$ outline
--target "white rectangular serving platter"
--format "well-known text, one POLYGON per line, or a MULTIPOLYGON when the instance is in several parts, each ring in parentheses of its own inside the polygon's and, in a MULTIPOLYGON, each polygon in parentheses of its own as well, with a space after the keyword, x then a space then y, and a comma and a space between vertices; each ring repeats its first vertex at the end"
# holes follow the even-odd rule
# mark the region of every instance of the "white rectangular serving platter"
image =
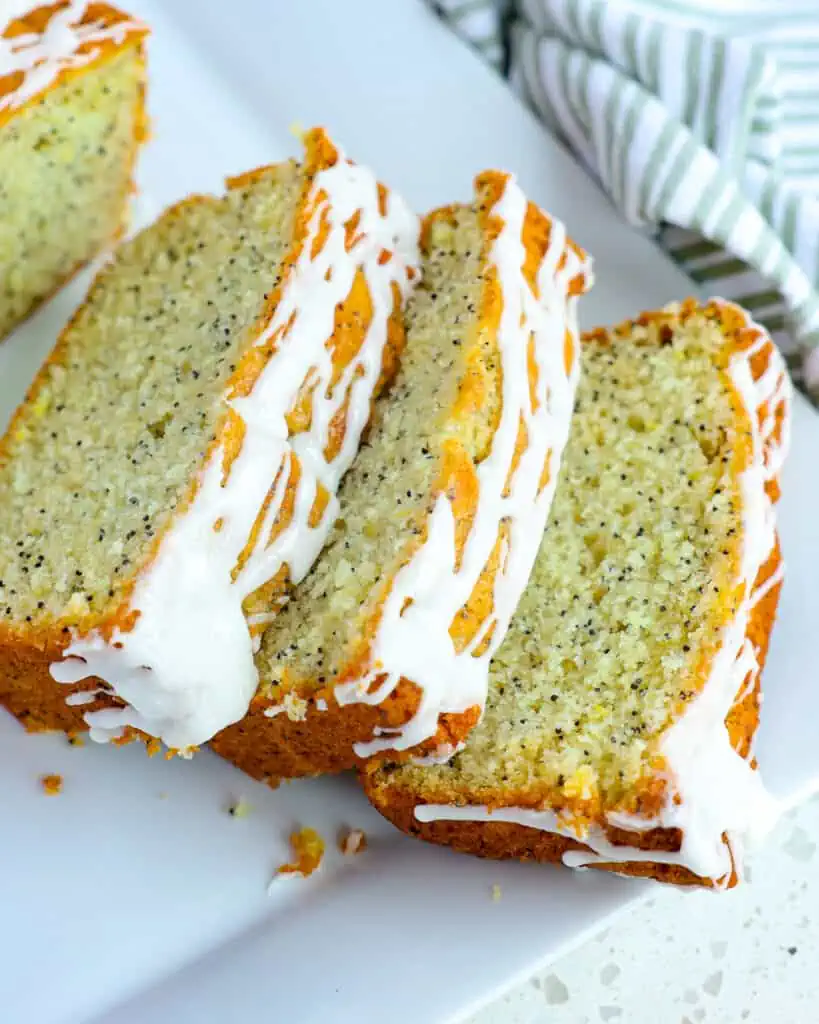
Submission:
MULTIPOLYGON (((577 943, 650 888, 645 883, 537 866, 482 862, 423 846, 395 832, 370 809, 350 778, 320 779, 266 790, 206 752, 190 762, 147 758, 141 748, 70 747, 60 736, 29 736, 0 711, 0 1020, 5 1024, 270 1021, 304 1024, 381 1022, 423 1024, 460 1017, 539 965, 577 943), (276 867, 288 859, 288 834, 300 825, 314 826, 327 838, 330 853, 315 876, 278 882, 266 893, 276 867), (371 842, 366 854, 344 859, 334 849, 334 836, 342 826, 363 827, 371 842), (46 799, 37 778, 53 771, 65 776, 63 795, 46 799), (231 818, 226 807, 241 796, 254 808, 247 818, 231 818), (490 899, 495 884, 502 886, 501 902, 490 899)), ((419 209, 469 196, 472 176, 487 165, 513 169, 531 196, 567 221, 575 237, 595 255, 598 282, 584 309, 585 325, 610 322, 685 295, 689 285, 646 239, 622 224, 604 197, 504 87, 415 0, 311 0, 307 2, 130 0, 129 7, 152 23, 150 99, 156 135, 141 164, 142 220, 190 190, 218 190, 222 176, 295 153, 290 124, 324 123, 358 160, 367 161, 419 209)), ((790 804, 819 786, 819 692, 814 645, 819 622, 818 418, 801 399, 796 402, 793 452, 785 474, 781 526, 789 573, 769 659, 759 757, 773 792, 790 804)), ((0 348, 0 422, 4 422, 88 283, 85 275, 0 348)))

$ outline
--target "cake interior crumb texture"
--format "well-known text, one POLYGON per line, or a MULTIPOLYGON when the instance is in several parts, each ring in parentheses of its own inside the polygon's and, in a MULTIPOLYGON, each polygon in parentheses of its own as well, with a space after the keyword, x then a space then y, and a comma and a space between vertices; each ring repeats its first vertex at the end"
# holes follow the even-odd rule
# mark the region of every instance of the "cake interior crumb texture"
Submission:
POLYGON ((135 150, 142 130, 140 96, 144 71, 138 42, 133 43, 80 74, 74 75, 23 106, 0 125, 0 336, 4 335, 79 266, 86 262, 115 237, 123 222, 130 190, 135 150))
POLYGON ((302 695, 331 682, 355 654, 356 643, 368 634, 367 621, 404 558, 420 543, 427 515, 431 511, 445 443, 454 440, 476 463, 486 456, 499 415, 499 381, 483 382, 483 406, 469 415, 453 414, 465 383, 481 373, 498 375, 496 343, 489 332, 477 332, 484 278, 483 231, 477 209, 462 206, 433 219, 425 244, 423 281, 408 303, 405 320, 408 341, 399 372, 388 396, 377 404, 371 431, 340 490, 340 515, 322 556, 266 632, 257 659, 263 695, 279 700, 285 687, 295 684, 302 695))
POLYGON ((118 604, 139 566, 151 555, 154 542, 185 495, 224 414, 222 399, 228 378, 255 334, 252 330, 280 276, 283 261, 291 243, 302 180, 295 163, 260 171, 254 180, 220 198, 200 197, 182 202, 120 249, 115 261, 105 269, 37 380, 31 399, 14 420, 0 450, 0 622, 46 628, 55 620, 80 627, 84 614, 96 617, 118 604))
POLYGON ((720 326, 699 313, 681 325, 670 322, 635 326, 630 337, 587 341, 576 412, 549 523, 532 578, 505 641, 492 663, 487 711, 462 752, 443 766, 392 766, 381 776, 384 782, 422 791, 429 802, 466 798, 472 803, 547 794, 553 808, 588 799, 608 807, 626 806, 638 780, 648 778, 661 735, 702 684, 704 659, 714 653, 727 611, 739 597, 728 583, 738 562, 740 539, 736 458, 739 421, 723 368, 727 357, 720 326))

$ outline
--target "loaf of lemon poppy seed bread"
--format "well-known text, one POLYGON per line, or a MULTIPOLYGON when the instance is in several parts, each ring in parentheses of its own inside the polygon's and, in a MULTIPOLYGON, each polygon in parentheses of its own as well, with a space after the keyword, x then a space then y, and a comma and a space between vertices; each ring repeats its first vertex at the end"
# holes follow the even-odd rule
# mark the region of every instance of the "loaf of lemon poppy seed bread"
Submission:
POLYGON ((136 154, 146 128, 143 99, 145 78, 145 26, 108 4, 71 0, 40 6, 4 25, 0 10, 0 295, 0 338, 8 332, 92 257, 120 234, 125 220, 136 154))
POLYGON ((256 660, 261 684, 248 716, 216 737, 212 747, 256 778, 273 779, 341 770, 388 751, 424 751, 434 756, 464 738, 476 720, 485 696, 489 657, 501 640, 529 574, 547 516, 570 419, 577 373, 576 302, 591 281, 588 260, 566 237, 563 227, 528 202, 511 176, 491 171, 477 178, 474 204, 441 209, 426 218, 422 244, 423 282, 406 307, 407 346, 395 385, 377 405, 372 430, 340 492, 340 515, 325 553, 266 631, 256 660))
POLYGON ((787 446, 789 383, 782 361, 770 338, 735 306, 716 301, 701 308, 690 301, 677 310, 660 312, 585 339, 577 409, 552 512, 534 572, 504 644, 493 661, 486 713, 466 744, 447 764, 366 766, 363 779, 369 798, 380 812, 411 835, 485 857, 559 861, 684 884, 732 886, 740 874, 743 839, 770 822, 771 805, 756 771, 751 748, 761 700, 760 682, 783 574, 774 521, 779 474, 787 446))
POLYGON ((279 596, 309 570, 338 514, 335 492, 358 447, 376 392, 393 376, 403 342, 402 305, 416 273, 420 223, 403 202, 340 152, 320 129, 306 135, 306 160, 266 167, 230 181, 225 197, 189 197, 121 248, 99 276, 9 426, 0 450, 0 701, 31 729, 92 729, 93 738, 124 738, 137 730, 179 749, 197 745, 244 714, 257 686, 252 637, 279 596))

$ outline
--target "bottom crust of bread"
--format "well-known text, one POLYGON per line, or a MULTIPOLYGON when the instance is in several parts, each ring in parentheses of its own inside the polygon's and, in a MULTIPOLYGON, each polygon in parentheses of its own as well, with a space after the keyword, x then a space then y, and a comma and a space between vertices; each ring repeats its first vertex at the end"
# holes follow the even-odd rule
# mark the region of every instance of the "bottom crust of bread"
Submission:
MULTIPOLYGON (((482 858, 560 863, 568 851, 589 851, 580 841, 542 830, 507 822, 432 821, 420 823, 414 815, 418 804, 440 800, 381 781, 377 765, 368 765, 361 771, 361 779, 368 799, 381 814, 408 835, 482 858)), ((759 720, 761 697, 760 683, 781 589, 781 582, 771 588, 754 608, 748 626, 747 635, 755 647, 759 670, 754 688, 733 706, 726 721, 732 744, 741 756, 749 757, 759 720)), ((735 866, 727 879, 704 878, 679 865, 648 861, 626 861, 613 863, 593 863, 588 867, 629 876, 650 878, 674 885, 731 888, 737 884, 739 877, 735 866)), ((644 832, 631 832, 607 827, 606 833, 610 843, 642 850, 672 852, 679 849, 681 838, 678 830, 658 828, 644 832)), ((758 587, 777 572, 782 561, 779 543, 757 576, 758 587)), ((506 798, 503 802, 509 806, 515 800, 506 798)))
POLYGON ((86 712, 119 706, 110 696, 102 695, 92 702, 73 706, 65 702, 72 693, 86 692, 102 682, 91 678, 70 686, 56 683, 50 676, 49 666, 61 656, 59 648, 54 649, 4 645, 0 644, 0 705, 16 717, 29 732, 59 731, 71 736, 87 731, 88 727, 83 717, 86 712))
MULTIPOLYGON (((370 741, 378 729, 402 724, 411 716, 417 703, 417 691, 410 685, 398 687, 392 697, 379 706, 360 704, 341 706, 327 696, 327 710, 320 710, 315 696, 305 702, 305 720, 294 721, 284 712, 271 718, 265 714, 275 703, 257 695, 245 717, 216 735, 210 744, 214 751, 253 778, 276 786, 279 780, 333 773, 361 767, 366 763, 354 754, 354 744, 370 741)), ((66 702, 72 693, 85 693, 105 684, 93 676, 73 685, 58 684, 50 677, 49 666, 61 656, 59 650, 0 645, 0 707, 5 707, 30 733, 56 731, 72 736, 88 731, 85 713, 122 706, 121 702, 102 692, 93 701, 73 706, 66 702)), ((437 733, 427 744, 431 751, 443 744, 455 745, 464 740, 479 718, 477 706, 463 713, 442 715, 437 733)), ((139 739, 137 732, 129 732, 127 739, 139 739)), ((393 752, 389 755, 396 760, 401 757, 393 752)))
MULTIPOLYGON (((245 718, 216 735, 210 745, 215 752, 255 779, 275 784, 282 779, 329 774, 363 766, 365 762, 354 753, 355 744, 368 742, 382 729, 394 728, 406 722, 413 713, 418 701, 418 692, 412 684, 403 684, 381 705, 354 704, 339 706, 331 695, 314 695, 307 701, 303 720, 292 720, 284 711, 272 717, 264 713, 274 707, 274 701, 256 696, 245 718), (319 702, 323 696, 326 702, 326 711, 319 702)), ((441 715, 436 735, 414 754, 435 749, 444 744, 456 745, 465 739, 479 718, 479 707, 474 707, 462 713, 441 715)), ((389 757, 400 760, 400 756, 391 751, 389 757)))

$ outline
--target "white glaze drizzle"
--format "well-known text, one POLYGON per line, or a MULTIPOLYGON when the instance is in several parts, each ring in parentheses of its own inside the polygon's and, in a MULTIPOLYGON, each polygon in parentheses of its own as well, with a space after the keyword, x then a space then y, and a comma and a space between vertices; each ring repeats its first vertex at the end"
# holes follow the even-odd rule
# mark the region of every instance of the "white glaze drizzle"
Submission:
POLYGON ((204 467, 194 499, 163 537, 156 557, 137 580, 130 604, 140 613, 131 631, 116 630, 109 641, 98 632, 73 637, 62 662, 50 666, 53 679, 69 685, 91 676, 104 680, 127 706, 96 711, 85 716, 92 738, 102 741, 121 736, 126 726, 137 728, 179 750, 198 745, 245 715, 258 684, 250 627, 241 607, 245 598, 287 566, 294 583, 304 577, 323 546, 338 512, 335 492, 358 447, 380 371, 394 299, 394 282, 406 300, 418 263, 419 222, 398 196, 388 194, 385 215, 379 211, 378 184, 371 173, 340 156, 336 163, 315 175, 307 202, 311 212, 307 236, 271 320, 256 345, 278 338, 277 346, 247 397, 224 396, 225 404, 243 420, 245 431, 240 452, 225 475, 225 451, 220 447, 204 467), (372 305, 372 317, 360 349, 331 390, 333 352, 327 343, 333 334, 336 306, 348 296, 358 268, 365 274, 372 305), (290 437, 285 418, 306 381, 314 384, 310 430, 290 437), (271 544, 269 539, 284 499, 288 479, 297 461, 301 467, 292 518, 271 544), (333 418, 348 398, 345 437, 336 456, 329 463, 325 454, 333 418), (235 581, 230 578, 267 498, 269 503, 255 547, 235 581), (308 521, 320 483, 331 496, 320 523, 312 528, 308 521), (349 251, 345 244, 345 227, 355 215, 361 215, 349 251), (330 228, 319 252, 312 252, 323 222, 330 228))
POLYGON ((534 294, 523 273, 526 251, 521 238, 528 200, 510 175, 491 215, 504 222, 487 258, 496 271, 504 303, 496 338, 502 365, 502 412, 489 455, 477 466, 479 493, 476 513, 459 563, 456 567, 455 520, 449 498, 440 493, 429 518, 426 540, 396 576, 382 611, 366 676, 334 687, 338 704, 382 704, 403 677, 412 681, 422 693, 415 714, 405 725, 387 730, 377 727, 372 741, 355 744, 355 753, 363 758, 388 749, 406 750, 435 735, 441 714, 462 712, 485 703, 489 661, 503 639, 520 596, 528 580, 545 526, 567 437, 579 369, 576 298, 568 296, 570 282, 581 273, 590 284, 590 264, 581 261, 568 245, 563 225, 553 220, 549 245, 537 275, 539 298, 534 294), (508 540, 494 584, 492 611, 468 646, 458 653, 448 630, 467 600, 487 565, 504 520, 509 526, 508 540), (504 495, 521 421, 527 426, 528 444, 504 495), (531 401, 527 359, 529 336, 533 335, 538 375, 534 407, 531 401), (564 365, 564 342, 567 329, 574 343, 574 357, 568 374, 564 365), (538 486, 548 452, 552 452, 549 480, 538 494, 538 486), (476 654, 491 632, 490 642, 476 654))
POLYGON ((98 56, 102 44, 110 42, 120 46, 132 32, 147 32, 146 26, 130 18, 109 26, 99 22, 78 24, 89 4, 84 0, 72 0, 67 6, 53 14, 42 33, 29 33, 12 37, 0 36, 0 78, 22 72, 24 77, 16 89, 0 97, 0 110, 18 108, 40 93, 48 89, 63 70, 81 67, 90 63, 98 56), (82 52, 78 52, 81 46, 87 48, 82 52))
POLYGON ((630 861, 677 863, 677 855, 655 850, 645 850, 613 845, 599 826, 593 825, 582 827, 576 824, 568 817, 546 809, 540 810, 517 807, 504 807, 490 808, 485 805, 471 805, 421 804, 416 807, 414 812, 417 820, 423 823, 438 821, 482 822, 501 822, 524 826, 581 842, 593 852, 593 859, 587 851, 571 850, 564 852, 562 859, 565 865, 576 868, 588 866, 594 858, 602 862, 620 863, 630 861))
POLYGON ((613 811, 606 816, 610 826, 640 833, 656 828, 681 830, 682 842, 679 851, 645 850, 611 843, 600 825, 579 827, 552 811, 510 807, 419 805, 414 810, 417 820, 505 821, 577 839, 590 849, 566 851, 562 861, 570 867, 584 867, 597 863, 649 862, 679 865, 722 886, 728 885, 733 870, 740 874, 744 844, 762 838, 775 823, 780 811, 748 757, 742 758, 731 744, 725 720, 734 704, 753 690, 759 671, 755 648, 746 636, 750 612, 766 592, 783 580, 781 567, 755 590, 754 582, 776 545, 775 511, 764 485, 780 474, 789 445, 791 385, 782 358, 772 344, 768 366, 758 381, 752 378, 751 359, 771 342, 766 332, 735 305, 718 300, 720 304, 742 313, 748 327, 760 333, 756 342, 732 358, 728 371, 748 416, 752 435, 751 461, 739 479, 743 525, 743 549, 738 583, 744 590, 737 612, 726 628, 703 689, 665 733, 660 746, 671 783, 664 807, 652 819, 613 811), (779 443, 773 438, 776 412, 784 405, 784 418, 779 443), (759 425, 759 413, 764 405, 768 411, 759 425))
POLYGON ((759 603, 770 591, 783 582, 785 568, 784 563, 781 559, 776 569, 753 593, 751 601, 752 607, 759 603))
POLYGON ((70 693, 66 699, 66 705, 71 706, 83 706, 94 702, 100 695, 111 696, 111 690, 102 687, 89 690, 70 693))

